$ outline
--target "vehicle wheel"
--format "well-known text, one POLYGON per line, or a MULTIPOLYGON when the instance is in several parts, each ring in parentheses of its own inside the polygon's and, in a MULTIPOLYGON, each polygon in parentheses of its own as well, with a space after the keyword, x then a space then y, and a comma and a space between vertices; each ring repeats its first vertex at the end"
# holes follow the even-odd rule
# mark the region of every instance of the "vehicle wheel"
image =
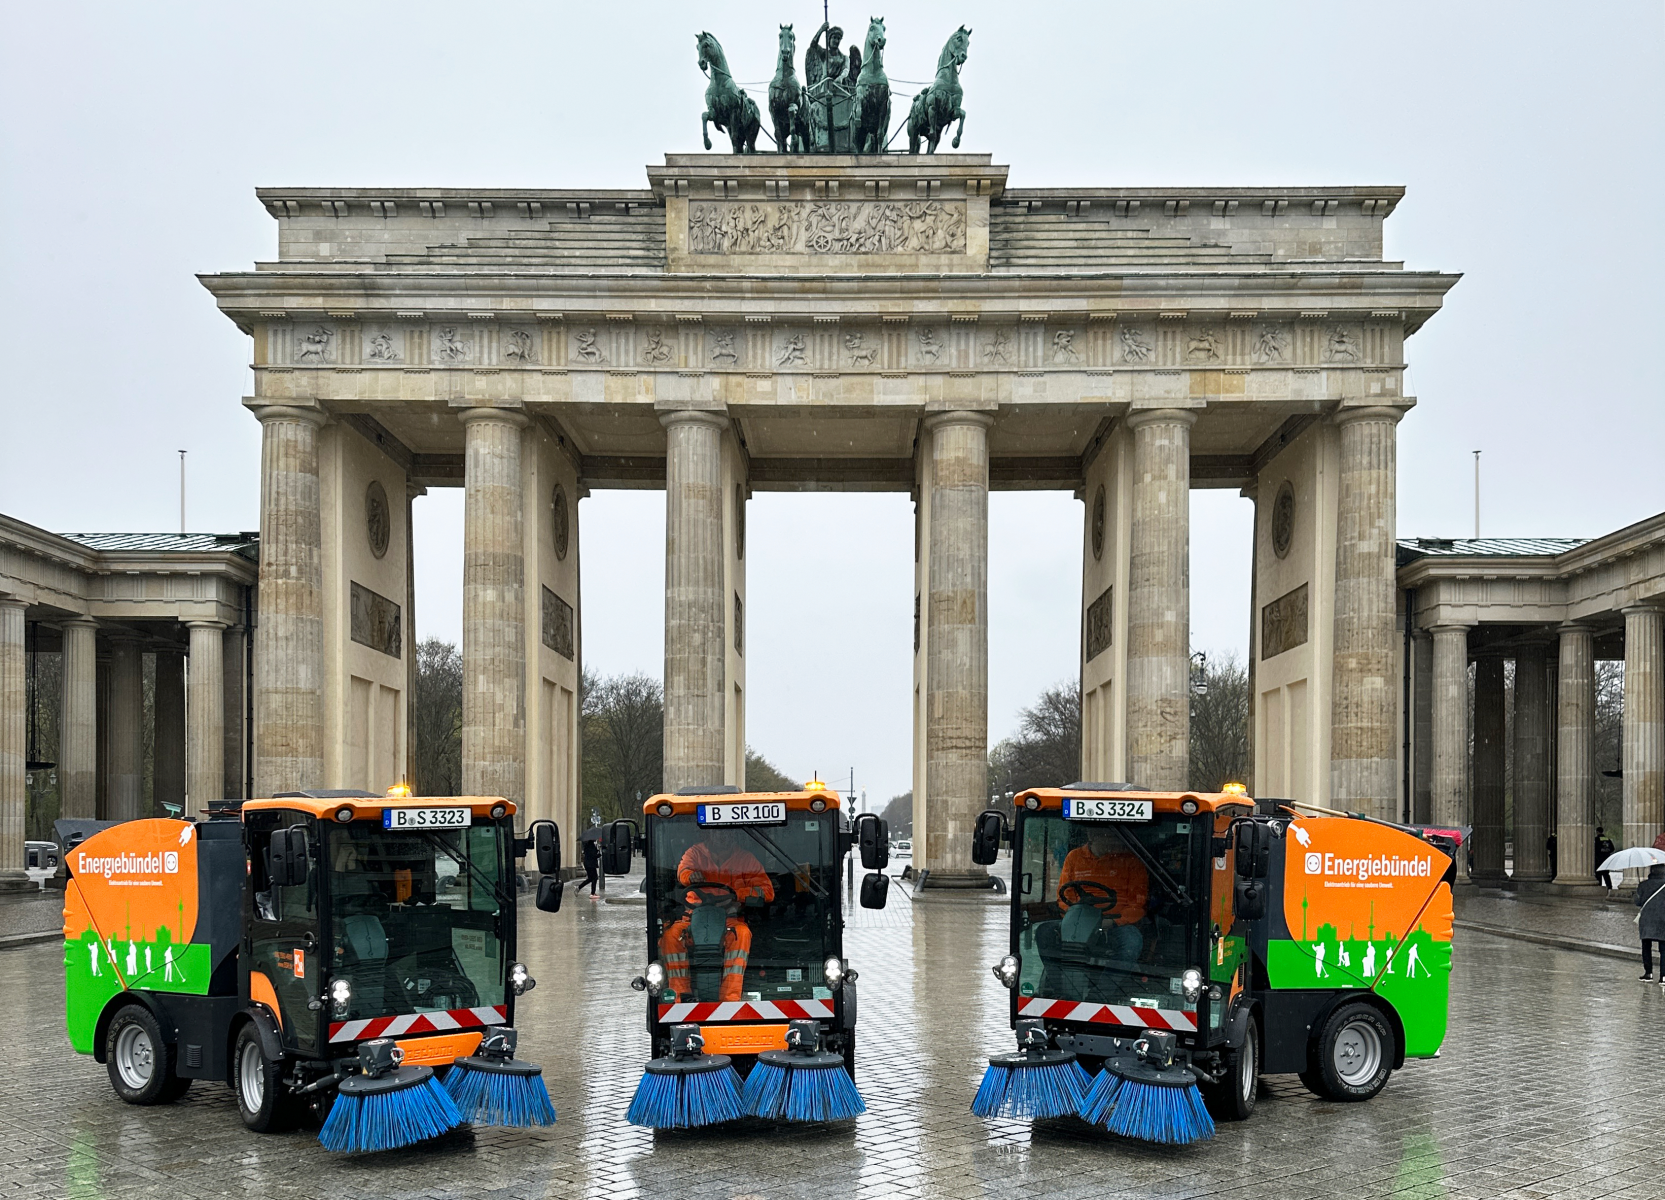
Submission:
POLYGON ((1201 1088, 1207 1108, 1219 1120, 1240 1121, 1248 1118, 1254 1109, 1258 1094, 1260 1067, 1257 1022, 1252 1015, 1248 1018, 1243 1045, 1232 1055, 1228 1070, 1221 1082, 1201 1088))
POLYGON ((119 1097, 130 1104, 151 1105, 171 1102, 184 1092, 173 1075, 174 1047, 164 1042, 159 1023, 147 1007, 131 1003, 119 1010, 111 1021, 106 1034, 105 1053, 108 1073, 113 1089, 119 1097))
POLYGON ((1340 1101, 1359 1101, 1371 1099, 1382 1089, 1391 1073, 1396 1055, 1395 1037, 1391 1025, 1378 1010, 1364 1003, 1355 1002, 1340 1006, 1324 1023, 1316 1048, 1316 1071, 1329 1098, 1340 1101))
POLYGON ((233 1056, 233 1086, 240 1114, 246 1126, 256 1132, 275 1132, 293 1124, 294 1104, 281 1083, 282 1062, 274 1063, 266 1059, 258 1032, 252 1024, 246 1024, 235 1041, 233 1056))

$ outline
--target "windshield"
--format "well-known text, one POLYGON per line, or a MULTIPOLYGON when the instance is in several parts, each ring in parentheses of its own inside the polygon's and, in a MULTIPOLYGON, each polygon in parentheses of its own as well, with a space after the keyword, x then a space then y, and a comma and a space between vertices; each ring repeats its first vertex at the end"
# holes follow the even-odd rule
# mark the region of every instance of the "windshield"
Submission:
POLYGON ((790 811, 784 825, 701 827, 693 816, 653 820, 650 837, 658 954, 668 973, 665 1000, 715 1001, 831 999, 823 974, 823 961, 836 950, 837 814, 790 811))
POLYGON ((1127 823, 1070 821, 1057 814, 1024 815, 1017 901, 1021 915, 1019 942, 1021 996, 1169 1009, 1195 1009, 1183 1000, 1180 978, 1186 968, 1200 965, 1201 955, 1195 944, 1194 898, 1189 895, 1193 822, 1199 818, 1160 813, 1149 822, 1127 823))
POLYGON ((329 828, 330 895, 333 931, 334 977, 349 980, 352 990, 347 1017, 332 1013, 332 1021, 500 1005, 505 1004, 505 928, 499 887, 503 865, 498 825, 482 823, 464 829, 392 832, 370 822, 359 821, 329 828))

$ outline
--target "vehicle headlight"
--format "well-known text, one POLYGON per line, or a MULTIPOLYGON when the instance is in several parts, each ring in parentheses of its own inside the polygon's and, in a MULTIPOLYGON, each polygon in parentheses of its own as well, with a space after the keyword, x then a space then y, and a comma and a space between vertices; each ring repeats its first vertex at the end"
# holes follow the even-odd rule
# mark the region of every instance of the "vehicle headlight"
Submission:
POLYGON ((824 962, 824 976, 827 986, 831 989, 837 989, 841 984, 845 976, 845 968, 841 959, 836 956, 829 956, 824 962))
POLYGON ((1194 1002, 1201 995, 1204 985, 1204 978, 1202 972, 1196 968, 1189 968, 1184 971, 1181 977, 1181 984, 1185 1000, 1194 1002))
POLYGON ((992 969, 995 976, 1001 984, 1009 989, 1016 986, 1019 978, 1020 968, 1019 960, 1014 956, 1009 954, 1001 958, 992 969))
POLYGON ((349 1009, 352 992, 351 983, 346 978, 336 978, 331 983, 329 989, 329 997, 334 1015, 338 1017, 345 1017, 349 1009))
POLYGON ((662 993, 666 985, 667 979, 665 968, 659 961, 652 961, 646 968, 644 976, 649 994, 656 997, 662 993))
POLYGON ((517 962, 511 966, 509 973, 509 984, 517 996, 536 987, 536 982, 524 964, 517 962))

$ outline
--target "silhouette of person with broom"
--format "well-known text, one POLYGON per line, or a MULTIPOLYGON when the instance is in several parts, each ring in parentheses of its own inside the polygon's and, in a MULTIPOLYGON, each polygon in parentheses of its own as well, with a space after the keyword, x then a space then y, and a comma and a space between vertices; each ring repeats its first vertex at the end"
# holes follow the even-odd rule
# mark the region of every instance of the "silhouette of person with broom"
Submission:
MULTIPOLYGON (((683 897, 689 910, 667 928, 661 939, 669 989, 679 996, 692 993, 690 966, 690 932, 695 908, 710 902, 710 893, 701 893, 696 885, 706 884, 729 888, 738 904, 754 899, 772 903, 775 888, 758 860, 750 852, 736 846, 720 858, 706 842, 697 842, 686 851, 678 864, 678 884, 692 889, 683 897)), ((751 941, 750 927, 735 911, 729 911, 725 920, 723 968, 718 999, 724 1002, 741 1000, 751 941)))

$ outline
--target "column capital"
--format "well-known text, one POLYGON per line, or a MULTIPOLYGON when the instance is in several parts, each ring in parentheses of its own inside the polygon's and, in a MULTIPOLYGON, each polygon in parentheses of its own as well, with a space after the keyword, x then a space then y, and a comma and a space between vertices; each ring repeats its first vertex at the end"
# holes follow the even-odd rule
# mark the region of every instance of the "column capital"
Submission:
POLYGON ((95 618, 85 615, 81 615, 64 619, 59 622, 60 628, 66 628, 72 626, 89 626, 95 629, 101 627, 101 623, 95 618))
POLYGON ((329 414, 321 408, 299 406, 291 404, 254 404, 249 407, 263 424, 280 421, 309 423, 316 428, 321 427, 330 421, 329 414))
POLYGON ((1454 632, 1461 632, 1466 633, 1474 628, 1476 623, 1472 622, 1452 621, 1442 621, 1426 627, 1425 631, 1429 633, 1454 632))
POLYGON ((1199 415, 1198 409, 1171 408, 1136 409, 1129 411, 1123 419, 1126 427, 1132 430, 1151 424, 1182 424, 1188 427, 1194 425, 1199 415))
POLYGON ((1594 626, 1586 622, 1569 620, 1559 624, 1555 628, 1556 633, 1561 636, 1582 634, 1592 637, 1595 631, 1594 626))
POLYGON ((728 430, 729 420, 726 413, 699 409, 679 409, 659 414, 659 420, 662 426, 668 429, 676 425, 687 424, 702 424, 722 430, 728 430))
POLYGON ((1386 405, 1363 405, 1365 406, 1340 407, 1332 415, 1332 421, 1338 426, 1361 421, 1376 421, 1397 424, 1406 413, 1403 409, 1386 405))
POLYGON ((183 622, 188 629, 199 629, 224 630, 229 627, 225 621, 206 620, 190 620, 183 622))
POLYGON ((970 410, 957 409, 947 411, 932 413, 924 417, 922 424, 923 428, 930 431, 948 427, 963 426, 973 426, 986 429, 992 426, 994 418, 992 414, 970 410))
POLYGON ((29 606, 29 602, 19 597, 9 594, 0 594, 0 608, 16 607, 20 609, 25 609, 29 606))
POLYGON ((465 427, 476 422, 497 422, 523 429, 530 425, 530 420, 520 409, 479 406, 462 409, 458 414, 458 419, 465 427))
POLYGON ((1665 613, 1665 602, 1655 601, 1647 601, 1640 603, 1624 606, 1619 610, 1623 616, 1665 613))

